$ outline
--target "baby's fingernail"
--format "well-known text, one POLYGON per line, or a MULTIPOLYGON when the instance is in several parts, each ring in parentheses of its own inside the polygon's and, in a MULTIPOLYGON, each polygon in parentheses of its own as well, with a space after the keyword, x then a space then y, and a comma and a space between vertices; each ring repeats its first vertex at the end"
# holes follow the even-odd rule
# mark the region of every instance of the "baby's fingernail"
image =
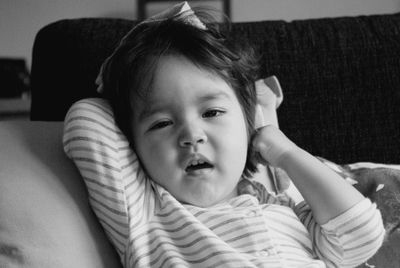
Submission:
POLYGON ((255 82, 256 86, 256 91, 257 95, 261 95, 265 94, 269 91, 271 90, 265 83, 263 80, 259 80, 255 82))
POLYGON ((266 86, 260 86, 257 90, 257 95, 263 95, 269 92, 270 91, 272 90, 268 87, 266 86))

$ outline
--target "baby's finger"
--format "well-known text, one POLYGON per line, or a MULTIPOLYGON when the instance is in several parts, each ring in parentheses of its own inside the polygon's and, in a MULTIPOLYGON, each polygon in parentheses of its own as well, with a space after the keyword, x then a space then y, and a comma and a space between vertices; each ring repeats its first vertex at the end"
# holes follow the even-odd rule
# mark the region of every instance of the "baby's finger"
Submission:
POLYGON ((255 162, 261 164, 265 166, 269 165, 269 162, 263 158, 261 154, 259 152, 255 152, 254 156, 255 162))
POLYGON ((257 147, 253 145, 254 143, 251 144, 252 147, 250 151, 250 161, 255 165, 261 164, 264 165, 268 165, 268 161, 263 158, 260 152, 259 152, 257 147))
POLYGON ((274 93, 276 97, 276 110, 280 106, 283 101, 283 92, 280 84, 279 81, 276 76, 271 76, 264 79, 264 82, 268 87, 274 93))
POLYGON ((263 156, 268 149, 266 147, 265 141, 263 140, 263 136, 262 132, 266 131, 264 129, 268 127, 269 126, 262 126, 256 130, 255 134, 252 139, 252 143, 251 143, 253 155, 251 156, 257 164, 258 163, 265 165, 268 164, 268 160, 263 156))

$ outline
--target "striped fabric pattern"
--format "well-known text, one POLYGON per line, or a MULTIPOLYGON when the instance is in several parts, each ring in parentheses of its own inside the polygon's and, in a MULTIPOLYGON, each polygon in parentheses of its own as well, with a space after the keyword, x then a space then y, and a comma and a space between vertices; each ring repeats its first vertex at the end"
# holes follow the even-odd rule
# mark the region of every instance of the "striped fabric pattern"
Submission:
POLYGON ((126 139, 116 126, 108 103, 102 99, 85 99, 74 104, 70 109, 65 120, 63 141, 66 154, 72 159, 78 168, 86 184, 89 194, 90 203, 110 240, 116 248, 124 267, 329 267, 353 267, 363 262, 373 255, 382 243, 384 232, 380 214, 375 205, 366 199, 321 227, 314 220, 310 209, 304 202, 295 207, 285 198, 267 198, 268 202, 261 202, 255 197, 249 194, 242 194, 228 202, 208 208, 202 208, 181 204, 169 192, 146 177, 135 154, 130 148, 126 139))

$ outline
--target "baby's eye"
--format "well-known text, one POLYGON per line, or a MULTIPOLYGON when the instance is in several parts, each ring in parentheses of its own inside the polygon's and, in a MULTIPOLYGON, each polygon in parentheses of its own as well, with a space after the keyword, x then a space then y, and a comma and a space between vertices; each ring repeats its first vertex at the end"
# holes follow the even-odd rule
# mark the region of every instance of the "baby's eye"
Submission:
POLYGON ((204 118, 210 118, 219 116, 225 113, 226 112, 221 110, 215 109, 211 109, 213 110, 209 110, 205 112, 202 116, 204 118))
POLYGON ((172 124, 172 121, 166 120, 162 121, 160 121, 151 126, 149 130, 153 130, 160 129, 164 128, 172 124))

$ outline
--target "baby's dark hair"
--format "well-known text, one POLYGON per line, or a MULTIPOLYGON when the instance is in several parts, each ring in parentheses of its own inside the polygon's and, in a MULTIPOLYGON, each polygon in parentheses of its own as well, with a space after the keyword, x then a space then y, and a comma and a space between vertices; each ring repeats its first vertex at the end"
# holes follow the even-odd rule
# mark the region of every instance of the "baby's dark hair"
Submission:
POLYGON ((252 158, 251 139, 254 133, 254 126, 255 108, 257 99, 254 82, 257 77, 258 65, 253 50, 246 46, 246 50, 230 45, 221 33, 218 27, 218 23, 210 19, 207 15, 197 11, 196 14, 207 28, 203 29, 190 24, 182 18, 172 18, 165 20, 140 24, 126 36, 121 44, 104 66, 103 71, 103 96, 108 99, 114 112, 116 123, 133 147, 133 138, 131 124, 133 116, 135 103, 139 100, 145 100, 151 88, 156 67, 162 56, 170 55, 183 56, 200 68, 212 72, 226 81, 233 89, 243 110, 249 139, 247 160, 243 175, 248 177, 257 170, 252 158))

